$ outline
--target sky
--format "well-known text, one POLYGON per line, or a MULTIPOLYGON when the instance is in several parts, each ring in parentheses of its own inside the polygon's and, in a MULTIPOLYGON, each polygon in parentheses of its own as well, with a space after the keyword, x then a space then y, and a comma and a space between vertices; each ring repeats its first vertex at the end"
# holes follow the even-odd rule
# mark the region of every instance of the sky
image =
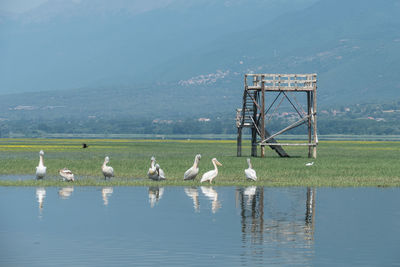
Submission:
POLYGON ((2 11, 14 13, 21 13, 25 12, 42 4, 48 0, 0 0, 0 11, 2 11))

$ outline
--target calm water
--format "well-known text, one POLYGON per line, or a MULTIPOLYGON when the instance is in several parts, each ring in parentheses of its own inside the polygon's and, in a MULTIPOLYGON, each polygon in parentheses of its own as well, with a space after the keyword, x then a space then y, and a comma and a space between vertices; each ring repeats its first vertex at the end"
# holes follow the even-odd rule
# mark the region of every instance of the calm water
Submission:
POLYGON ((145 266, 265 266, 269 265, 306 266, 385 266, 400 265, 400 188, 359 188, 334 189, 330 188, 277 188, 249 187, 245 188, 223 187, 104 187, 24 188, 0 187, 0 266, 124 266, 128 265, 145 266))

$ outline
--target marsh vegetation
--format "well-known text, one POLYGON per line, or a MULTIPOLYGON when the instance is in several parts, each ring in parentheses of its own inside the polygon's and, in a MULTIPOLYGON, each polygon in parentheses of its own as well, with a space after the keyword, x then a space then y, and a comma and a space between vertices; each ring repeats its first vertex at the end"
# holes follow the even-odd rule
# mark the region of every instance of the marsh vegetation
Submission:
POLYGON ((224 165, 219 168, 218 177, 212 182, 216 185, 245 185, 286 186, 400 186, 400 165, 398 161, 400 150, 400 142, 348 141, 324 141, 319 143, 317 159, 308 159, 306 148, 302 147, 288 147, 287 150, 292 158, 280 158, 271 150, 267 150, 267 158, 252 158, 253 167, 257 172, 258 178, 257 182, 246 181, 244 171, 247 167, 246 159, 250 150, 250 144, 246 142, 243 148, 244 157, 236 157, 236 141, 184 140, 161 140, 91 139, 0 139, 0 163, 2 167, 0 173, 4 177, 8 175, 32 175, 32 179, 12 179, 0 178, 0 186, 55 186, 66 183, 61 181, 58 170, 67 167, 75 174, 76 179, 74 185, 90 186, 107 184, 124 186, 139 185, 151 185, 161 183, 165 185, 198 185, 202 174, 212 169, 211 159, 215 157, 224 165), (165 172, 167 180, 160 182, 149 181, 146 176, 150 163, 151 156, 155 156, 158 162, 165 172), (183 174, 193 163, 195 154, 201 154, 200 169, 198 177, 193 181, 183 181, 183 174), (45 150, 45 157, 44 161, 47 168, 46 178, 41 181, 34 180, 36 167, 38 163, 40 150, 45 150), (109 181, 105 181, 100 169, 106 155, 110 157, 109 165, 113 167, 116 176, 109 181), (89 145, 87 149, 82 149, 82 142, 89 145), (312 166, 307 167, 305 163, 315 161, 312 166))

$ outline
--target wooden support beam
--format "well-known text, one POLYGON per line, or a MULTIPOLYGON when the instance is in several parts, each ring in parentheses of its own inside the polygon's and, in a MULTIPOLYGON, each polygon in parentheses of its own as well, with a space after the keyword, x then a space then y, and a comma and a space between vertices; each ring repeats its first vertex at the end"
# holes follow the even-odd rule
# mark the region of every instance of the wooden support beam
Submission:
POLYGON ((242 127, 238 127, 237 130, 238 130, 237 137, 237 157, 241 157, 242 153, 242 127))
MULTIPOLYGON (((307 96, 307 107, 308 121, 307 125, 308 131, 308 142, 311 143, 312 134, 311 131, 311 98, 311 94, 310 92, 306 92, 307 96)), ((308 151, 308 158, 311 158, 312 156, 312 146, 309 146, 308 151)))
POLYGON ((316 146, 316 144, 314 143, 260 143, 261 146, 316 146))
MULTIPOLYGON (((316 114, 317 110, 316 88, 317 88, 315 83, 313 94, 312 92, 312 94, 313 100, 312 98, 313 106, 312 114, 313 128, 314 137, 313 141, 314 143, 318 143, 317 130, 317 118, 316 114)), ((317 156, 317 149, 315 145, 313 148, 313 158, 316 158, 317 156)))
MULTIPOLYGON (((251 144, 251 156, 256 157, 257 157, 257 131, 259 131, 254 123, 256 121, 257 117, 257 110, 259 109, 259 105, 257 104, 258 96, 258 92, 252 97, 253 101, 253 117, 252 115, 253 126, 251 129, 252 133, 251 144)), ((253 85, 257 85, 258 83, 258 78, 259 77, 255 76, 253 78, 253 85)))
POLYGON ((297 121, 289 126, 278 132, 272 135, 265 139, 266 140, 261 141, 261 143, 264 143, 268 141, 276 136, 285 132, 289 130, 298 126, 310 117, 309 115, 308 115, 297 121))
MULTIPOLYGON (((265 99, 265 94, 264 81, 264 76, 261 76, 261 87, 263 88, 261 92, 261 107, 262 105, 260 112, 261 124, 260 129, 261 127, 261 132, 260 136, 261 140, 264 140, 265 138, 265 99)), ((261 157, 263 158, 265 155, 265 147, 263 146, 261 146, 261 157)))
MULTIPOLYGON (((289 86, 291 87, 285 86, 265 86, 265 91, 305 91, 313 91, 313 87, 311 86, 289 86)), ((261 90, 261 86, 249 86, 248 85, 247 90, 251 91, 256 90, 258 91, 261 90)))

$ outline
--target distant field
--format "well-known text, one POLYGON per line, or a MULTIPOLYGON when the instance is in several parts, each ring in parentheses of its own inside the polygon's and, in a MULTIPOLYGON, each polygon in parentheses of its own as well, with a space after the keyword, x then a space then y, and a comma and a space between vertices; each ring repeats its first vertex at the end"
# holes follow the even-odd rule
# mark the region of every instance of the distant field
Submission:
MULTIPOLYGON (((236 140, 237 136, 236 134, 170 134, 172 135, 164 134, 68 134, 62 133, 64 134, 42 134, 40 138, 78 139, 136 139, 177 140, 186 140, 190 139, 199 140, 236 140)), ((330 135, 317 135, 320 141, 336 140, 357 141, 400 141, 400 135, 362 135, 340 134, 332 134, 330 135)), ((284 134, 279 136, 281 140, 290 140, 307 139, 307 135, 300 135, 284 134)), ((12 134, 12 138, 26 138, 28 137, 16 134, 12 134)), ((244 133, 243 138, 246 139, 251 139, 250 135, 244 133)))
POLYGON ((32 175, 32 180, 10 181, 0 178, 0 186, 58 186, 66 184, 58 180, 58 169, 65 167, 70 168, 78 178, 74 185, 152 185, 156 184, 165 185, 199 185, 199 180, 204 172, 212 169, 211 159, 215 157, 224 165, 219 168, 219 174, 215 181, 215 185, 246 185, 283 186, 400 186, 400 142, 366 141, 321 141, 318 147, 318 156, 316 160, 307 158, 307 147, 285 147, 292 158, 279 158, 272 150, 267 149, 267 158, 252 158, 253 167, 257 172, 259 179, 256 183, 245 181, 244 170, 247 166, 246 157, 250 152, 250 144, 246 142, 243 148, 244 156, 240 158, 236 157, 236 142, 232 140, 219 141, 209 140, 139 140, 117 139, 0 139, 0 175, 32 175), (150 162, 150 158, 153 154, 166 173, 167 181, 159 182, 152 182, 147 179, 146 175, 150 162), (200 165, 200 173, 195 182, 183 182, 183 174, 193 163, 194 156, 198 153, 202 154, 200 165), (47 178, 43 181, 37 181, 33 180, 41 148, 45 153, 45 164, 47 168, 47 178), (105 156, 110 156, 110 165, 114 168, 116 177, 109 181, 102 180, 101 167, 105 156), (81 143, 87 143, 90 147, 86 149, 81 148, 81 143), (315 165, 308 167, 304 165, 313 160, 315 165))

